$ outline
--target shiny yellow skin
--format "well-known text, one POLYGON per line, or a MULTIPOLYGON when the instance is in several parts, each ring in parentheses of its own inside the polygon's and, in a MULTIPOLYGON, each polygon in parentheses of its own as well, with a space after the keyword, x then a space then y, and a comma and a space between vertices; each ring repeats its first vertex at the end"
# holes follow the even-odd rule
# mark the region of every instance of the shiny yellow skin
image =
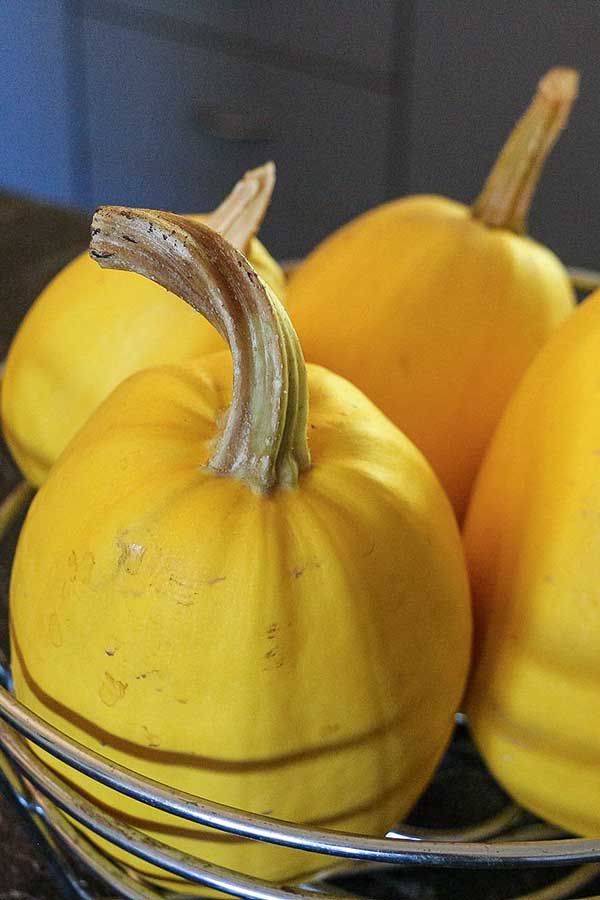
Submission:
POLYGON ((473 218, 467 206, 438 196, 415 196, 387 203, 358 218, 324 241, 293 274, 288 287, 288 308, 308 360, 335 370, 361 388, 424 452, 447 491, 460 520, 462 516, 485 448, 503 409, 530 360, 557 325, 571 313, 575 299, 566 271, 554 253, 536 242, 505 229, 490 228, 473 218))
MULTIPOLYGON (((220 353, 195 366, 155 368, 130 377, 102 404, 60 458, 34 500, 20 537, 11 583, 12 664, 17 697, 36 712, 89 747, 162 782, 220 802, 285 819, 381 836, 409 810, 429 779, 447 743, 464 686, 470 654, 471 616, 464 556, 451 507, 423 456, 352 384, 318 367, 309 367, 311 471, 301 475, 298 487, 260 496, 235 479, 214 476, 204 465, 230 391, 229 361, 220 353)), ((288 878, 324 865, 321 857, 211 833, 150 810, 70 771, 68 780, 160 839, 214 862, 269 879, 288 878)))
MULTIPOLYGON (((45 480, 50 469, 68 442, 102 400, 126 377, 148 366, 186 361, 223 348, 224 342, 208 322, 162 287, 134 273, 102 269, 85 252, 66 266, 42 292, 20 326, 9 351, 2 390, 2 419, 5 438, 15 459, 28 481, 37 486, 45 480)), ((281 299, 285 292, 284 274, 258 239, 252 239, 247 259, 281 299)))
POLYGON ((510 404, 491 445, 475 488, 465 527, 465 544, 473 587, 476 623, 476 661, 466 704, 473 734, 492 772, 517 800, 543 817, 571 831, 592 836, 600 836, 600 584, 597 567, 600 554, 600 425, 599 406, 600 372, 600 292, 589 298, 550 340, 529 369, 510 404))

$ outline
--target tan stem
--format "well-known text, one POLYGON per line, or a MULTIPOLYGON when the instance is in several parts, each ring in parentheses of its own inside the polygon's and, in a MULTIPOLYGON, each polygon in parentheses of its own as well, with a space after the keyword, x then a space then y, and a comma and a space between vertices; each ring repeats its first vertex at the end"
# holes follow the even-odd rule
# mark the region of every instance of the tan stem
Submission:
POLYGON ((578 91, 579 75, 575 70, 567 68, 552 68, 541 80, 532 102, 513 130, 499 156, 479 196, 472 207, 472 215, 489 226, 506 228, 517 233, 525 233, 528 214, 537 184, 547 157, 566 124, 578 91))
POLYGON ((102 267, 136 272, 153 280, 180 297, 209 320, 228 342, 233 359, 233 393, 228 415, 208 465, 216 472, 241 479, 256 490, 265 493, 275 488, 297 486, 298 474, 310 467, 307 433, 308 398, 305 366, 298 340, 286 312, 275 296, 268 291, 244 257, 222 237, 206 225, 170 213, 118 207, 102 207, 93 217, 90 254, 102 267))
POLYGON ((262 166, 245 173, 219 207, 204 220, 211 228, 224 236, 237 249, 244 253, 248 252, 250 241, 258 232, 270 203, 275 184, 275 166, 273 162, 268 162, 262 166))

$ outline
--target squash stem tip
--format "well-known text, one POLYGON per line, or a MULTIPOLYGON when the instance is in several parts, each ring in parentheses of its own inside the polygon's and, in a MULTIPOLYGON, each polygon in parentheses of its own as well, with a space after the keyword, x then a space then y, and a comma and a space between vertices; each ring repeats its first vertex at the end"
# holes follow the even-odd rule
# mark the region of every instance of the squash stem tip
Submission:
POLYGON ((270 203, 275 184, 276 176, 275 164, 269 160, 264 165, 249 171, 240 179, 226 198, 209 217, 207 223, 214 230, 226 237, 230 244, 247 255, 251 240, 255 237, 259 230, 270 203))
POLYGON ((472 216, 490 227, 506 228, 520 234, 526 231, 527 217, 542 170, 550 152, 567 122, 579 88, 579 75, 576 70, 565 67, 556 67, 549 70, 541 79, 532 102, 514 128, 502 150, 479 196, 472 207, 472 216))

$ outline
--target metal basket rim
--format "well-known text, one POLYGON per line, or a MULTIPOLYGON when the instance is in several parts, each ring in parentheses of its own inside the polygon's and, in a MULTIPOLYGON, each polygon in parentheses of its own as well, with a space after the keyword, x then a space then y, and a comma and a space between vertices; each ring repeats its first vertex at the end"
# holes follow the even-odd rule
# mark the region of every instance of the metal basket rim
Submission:
MULTIPOLYGON (((421 830, 404 829, 393 837, 375 838, 362 835, 305 826, 237 809, 167 787, 135 772, 80 744, 35 714, 13 696, 6 686, 0 686, 0 718, 15 730, 64 763, 118 792, 187 821, 242 837, 335 857, 391 863, 495 867, 553 865, 600 862, 600 839, 575 837, 527 842, 505 842, 501 844, 484 844, 474 841, 458 841, 427 838, 421 830)), ((21 482, 0 505, 0 540, 23 508, 32 490, 21 482)), ((7 736, 0 734, 0 743, 5 746, 7 736)))

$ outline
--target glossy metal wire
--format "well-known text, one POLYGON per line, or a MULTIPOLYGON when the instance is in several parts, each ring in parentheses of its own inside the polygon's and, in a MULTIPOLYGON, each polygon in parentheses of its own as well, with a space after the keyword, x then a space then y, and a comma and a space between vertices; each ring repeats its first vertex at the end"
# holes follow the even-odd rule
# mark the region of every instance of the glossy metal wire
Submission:
MULTIPOLYGON (((495 868, 525 865, 532 866, 565 865, 600 861, 600 840, 579 838, 526 842, 480 843, 422 839, 409 829, 394 833, 399 837, 381 839, 302 826, 238 810, 172 789, 137 774, 78 744, 28 710, 4 689, 0 687, 0 717, 39 746, 79 771, 128 796, 189 821, 244 837, 337 857, 398 864, 495 868)), ((0 730, 0 742, 7 753, 30 777, 32 764, 9 731, 2 726, 0 730)), ((36 771, 34 781, 43 792, 56 792, 56 785, 50 786, 50 776, 36 771)))
MULTIPOLYGON (((326 884, 327 879, 380 871, 395 866, 433 866, 477 868, 504 868, 514 866, 558 866, 582 863, 575 871, 544 888, 514 900, 562 900, 582 888, 600 874, 600 840, 573 838, 551 839, 557 830, 540 823, 522 828, 523 812, 512 804, 491 819, 465 829, 440 831, 412 828, 395 830, 382 839, 312 828, 249 813, 171 789, 131 771, 73 741, 19 703, 10 691, 10 671, 0 658, 0 748, 6 756, 1 767, 16 799, 37 821, 38 827, 66 870, 69 866, 65 851, 89 869, 112 892, 128 900, 165 900, 166 892, 107 857, 69 821, 73 819, 123 849, 191 882, 189 886, 201 885, 251 900, 314 900, 315 894, 338 900, 354 896, 326 884), (243 837, 324 854, 324 867, 316 874, 291 885, 278 885, 240 874, 180 852, 114 819, 77 794, 33 754, 21 735, 79 771, 117 791, 183 819, 243 837), (343 862, 325 864, 325 858, 335 857, 343 862), (512 828, 513 840, 504 837, 512 828)), ((0 506, 0 540, 31 496, 31 489, 21 483, 0 506)), ((93 900, 81 886, 78 890, 81 900, 93 900)), ((72 884, 77 877, 70 873, 72 884)))

